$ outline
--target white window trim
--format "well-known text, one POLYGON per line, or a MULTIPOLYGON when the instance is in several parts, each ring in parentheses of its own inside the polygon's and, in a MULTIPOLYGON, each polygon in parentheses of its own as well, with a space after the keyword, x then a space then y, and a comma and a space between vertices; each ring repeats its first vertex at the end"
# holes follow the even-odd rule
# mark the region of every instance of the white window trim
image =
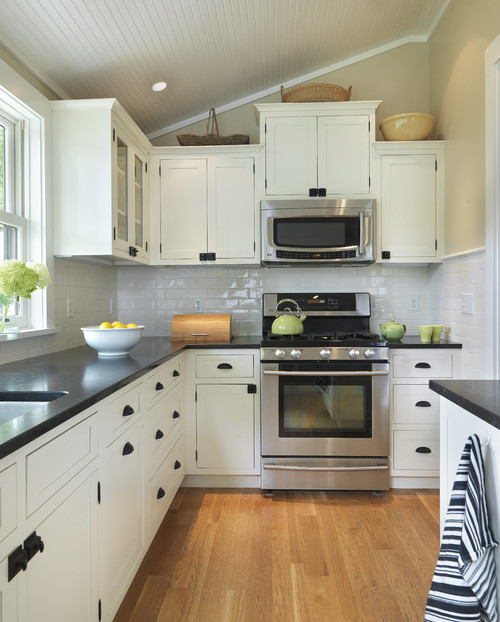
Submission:
MULTIPOLYGON (((54 274, 52 227, 52 216, 47 210, 47 205, 51 205, 52 193, 51 177, 52 173, 51 160, 51 110, 50 101, 26 81, 6 63, 0 60, 0 108, 15 119, 24 119, 25 153, 27 168, 25 179, 25 203, 30 211, 26 214, 30 220, 30 230, 26 242, 25 255, 28 260, 39 261, 46 264, 53 280, 54 274)), ((18 334, 0 335, 0 341, 23 338, 58 332, 54 327, 54 298, 53 294, 54 284, 47 288, 33 293, 31 301, 31 328, 23 330, 18 334)))

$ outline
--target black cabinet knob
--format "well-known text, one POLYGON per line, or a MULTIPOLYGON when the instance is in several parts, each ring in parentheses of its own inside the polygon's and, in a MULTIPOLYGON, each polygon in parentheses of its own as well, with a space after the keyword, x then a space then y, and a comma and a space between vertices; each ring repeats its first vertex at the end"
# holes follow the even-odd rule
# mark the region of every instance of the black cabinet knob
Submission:
POLYGON ((130 442, 126 442, 123 448, 122 453, 123 456, 128 455, 134 452, 134 447, 130 442))
POLYGON ((173 419, 177 419, 180 418, 180 414, 176 409, 173 413, 172 417, 173 419))
POLYGON ((178 370, 174 370, 172 375, 174 376, 172 377, 176 377, 180 376, 180 372, 178 370))
POLYGON ((28 555, 27 551, 23 548, 21 544, 8 556, 8 579, 9 583, 20 571, 26 571, 28 562, 28 555))
POLYGON ((37 552, 43 553, 44 549, 44 543, 39 535, 37 535, 35 531, 24 541, 24 548, 27 553, 28 561, 30 561, 37 552))
POLYGON ((156 391, 159 391, 164 389, 164 385, 160 382, 157 382, 155 387, 156 391))
POLYGON ((127 404, 123 409, 122 414, 123 417, 131 416, 135 412, 132 406, 131 406, 127 404))
POLYGON ((318 195, 318 189, 316 188, 310 188, 309 191, 309 197, 317 197, 318 195))
POLYGON ((164 433, 159 429, 158 429, 155 435, 155 439, 158 440, 159 440, 164 437, 164 433))
POLYGON ((161 486, 158 490, 157 495, 157 499, 160 499, 164 497, 166 493, 164 489, 161 486))
POLYGON ((181 461, 176 460, 174 465, 174 469, 177 470, 182 466, 180 462, 181 461))

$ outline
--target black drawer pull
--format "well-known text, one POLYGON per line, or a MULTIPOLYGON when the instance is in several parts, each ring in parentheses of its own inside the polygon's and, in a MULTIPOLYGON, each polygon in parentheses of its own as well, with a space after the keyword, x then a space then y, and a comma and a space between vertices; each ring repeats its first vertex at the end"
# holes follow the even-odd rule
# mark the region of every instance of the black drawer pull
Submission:
POLYGON ((134 447, 130 442, 126 442, 123 448, 122 453, 123 456, 128 455, 134 452, 134 447))
POLYGON ((30 561, 37 552, 43 553, 45 545, 40 536, 36 534, 35 530, 24 542, 24 549, 26 550, 27 554, 28 561, 30 561))
POLYGON ((180 372, 178 370, 174 370, 172 375, 174 376, 172 377, 176 377, 180 376, 180 372))
POLYGON ((160 499, 164 497, 166 493, 164 489, 161 486, 158 490, 157 495, 157 499, 160 499))
POLYGON ((430 402, 423 400, 419 400, 421 401, 416 402, 415 406, 418 407, 430 407, 432 406, 430 402))
POLYGON ((430 369, 431 367, 431 365, 429 363, 425 362, 420 362, 416 364, 415 363, 415 368, 419 368, 430 369))
POLYGON ((159 391, 164 389, 164 385, 160 382, 157 382, 155 387, 156 391, 159 391))
POLYGON ((131 415, 134 414, 135 411, 134 411, 133 407, 127 404, 123 409, 122 414, 123 417, 126 417, 131 415))
POLYGON ((415 451, 416 453, 425 454, 429 454, 431 453, 431 449, 429 447, 421 446, 422 447, 417 447, 415 451))
POLYGON ((220 363, 217 367, 217 369, 225 370, 232 369, 233 369, 232 365, 228 363, 220 363))
POLYGON ((164 437, 164 433, 159 429, 158 429, 155 435, 155 439, 158 440, 159 440, 164 437))
POLYGON ((180 414, 176 409, 173 413, 172 417, 173 419, 177 419, 180 418, 180 414))
POLYGON ((28 562, 28 555, 27 551, 23 548, 21 544, 8 556, 8 580, 9 582, 16 576, 18 572, 22 571, 26 571, 28 562))
POLYGON ((174 469, 177 470, 182 466, 180 462, 181 461, 176 460, 174 465, 174 469))

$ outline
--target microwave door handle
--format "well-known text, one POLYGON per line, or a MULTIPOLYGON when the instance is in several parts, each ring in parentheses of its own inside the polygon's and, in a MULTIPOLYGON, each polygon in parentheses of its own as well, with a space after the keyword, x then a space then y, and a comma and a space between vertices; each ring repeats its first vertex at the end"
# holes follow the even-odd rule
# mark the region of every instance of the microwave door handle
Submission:
POLYGON ((371 242, 371 233, 370 235, 371 229, 371 216, 366 214, 365 219, 365 234, 364 247, 368 246, 371 242))
POLYGON ((365 245, 366 247, 365 234, 365 216, 363 211, 361 211, 359 217, 359 253, 360 255, 364 255, 365 245))

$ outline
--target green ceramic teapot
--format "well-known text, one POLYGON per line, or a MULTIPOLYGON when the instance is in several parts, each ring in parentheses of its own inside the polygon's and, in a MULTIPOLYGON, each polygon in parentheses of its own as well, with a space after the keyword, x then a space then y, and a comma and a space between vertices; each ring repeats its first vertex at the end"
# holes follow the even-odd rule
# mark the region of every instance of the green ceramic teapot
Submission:
POLYGON ((305 314, 303 314, 297 302, 291 299, 281 299, 276 307, 277 315, 271 327, 271 332, 274 334, 287 335, 303 334, 303 322, 306 318, 305 314), (282 311, 278 311, 278 307, 285 302, 289 302, 294 304, 296 308, 294 313, 289 307, 287 307, 282 311))
POLYGON ((390 341, 398 341, 402 339, 406 332, 406 326, 397 322, 393 319, 384 325, 380 324, 379 325, 382 337, 390 341))

